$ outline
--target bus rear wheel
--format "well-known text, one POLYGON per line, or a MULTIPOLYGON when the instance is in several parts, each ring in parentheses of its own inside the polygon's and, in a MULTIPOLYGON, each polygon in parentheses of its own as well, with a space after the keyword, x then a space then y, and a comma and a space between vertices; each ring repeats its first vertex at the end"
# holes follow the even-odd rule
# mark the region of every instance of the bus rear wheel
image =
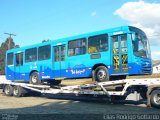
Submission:
POLYGON ((108 69, 104 66, 100 66, 96 68, 93 76, 97 82, 104 82, 109 80, 108 69))
POLYGON ((30 82, 31 84, 35 84, 36 85, 41 84, 41 80, 39 78, 39 73, 37 72, 33 72, 30 76, 30 82))
POLYGON ((3 89, 4 94, 7 96, 12 96, 13 94, 13 87, 10 85, 5 85, 3 89))

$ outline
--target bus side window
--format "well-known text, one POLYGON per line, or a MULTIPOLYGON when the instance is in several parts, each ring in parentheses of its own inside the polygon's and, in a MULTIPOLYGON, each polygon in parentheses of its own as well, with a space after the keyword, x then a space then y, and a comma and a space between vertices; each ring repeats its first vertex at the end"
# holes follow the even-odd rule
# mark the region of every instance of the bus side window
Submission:
POLYGON ((33 62, 37 60, 37 48, 29 48, 31 49, 26 49, 25 52, 25 60, 26 64, 28 62, 33 62))
POLYGON ((22 66, 23 64, 23 53, 17 53, 16 56, 16 66, 22 66))
POLYGON ((89 37, 88 42, 88 53, 93 53, 107 51, 108 49, 108 35, 106 34, 101 35, 93 36, 89 37))
POLYGON ((123 34, 122 36, 121 34, 121 49, 122 53, 127 53, 128 49, 127 48, 127 34, 123 34))
POLYGON ((68 56, 71 56, 82 55, 86 53, 86 38, 81 38, 83 39, 80 39, 69 41, 68 46, 68 56))
POLYGON ((54 51, 55 55, 54 53, 54 59, 55 61, 59 61, 59 48, 58 47, 54 47, 54 51))
POLYGON ((65 61, 65 53, 66 55, 65 45, 64 45, 62 46, 61 47, 61 61, 65 61))
POLYGON ((13 65, 13 55, 14 57, 13 53, 12 51, 12 53, 8 53, 7 56, 7 65, 13 65))
POLYGON ((46 46, 42 46, 38 48, 38 60, 46 60, 50 59, 51 55, 51 46, 49 45, 44 45, 46 46))
POLYGON ((118 54, 119 52, 119 47, 118 40, 118 36, 116 35, 117 36, 112 36, 112 44, 113 50, 113 54, 118 54))

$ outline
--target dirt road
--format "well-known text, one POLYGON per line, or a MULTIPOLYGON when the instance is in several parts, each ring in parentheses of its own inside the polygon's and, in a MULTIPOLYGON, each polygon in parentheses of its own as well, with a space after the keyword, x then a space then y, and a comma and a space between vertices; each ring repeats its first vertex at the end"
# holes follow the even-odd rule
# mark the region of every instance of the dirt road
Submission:
MULTIPOLYGON (((122 114, 124 118, 124 116, 130 114, 137 115, 151 115, 149 114, 159 115, 159 117, 155 117, 160 120, 160 109, 152 108, 147 108, 145 104, 143 104, 137 105, 125 103, 127 104, 111 104, 103 102, 96 102, 78 101, 70 100, 50 99, 45 97, 37 96, 19 97, 21 98, 12 97, 8 97, 3 95, 2 90, 0 90, 0 119, 5 120, 17 120, 21 119, 25 120, 38 119, 40 120, 42 119, 44 120, 45 118, 50 120, 49 115, 51 119, 68 119, 72 120, 77 119, 87 119, 85 118, 94 119, 117 119, 116 115, 122 114), (37 118, 38 116, 42 116, 38 118, 37 118)), ((70 81, 68 85, 72 84, 71 83, 70 81)))

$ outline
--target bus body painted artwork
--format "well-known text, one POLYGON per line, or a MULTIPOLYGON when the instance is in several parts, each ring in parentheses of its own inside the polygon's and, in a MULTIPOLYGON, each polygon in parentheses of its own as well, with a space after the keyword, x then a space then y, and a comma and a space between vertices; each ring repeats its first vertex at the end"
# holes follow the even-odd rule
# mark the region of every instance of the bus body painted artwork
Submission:
POLYGON ((148 40, 144 32, 136 27, 128 26, 123 26, 121 27, 113 28, 81 35, 77 36, 54 40, 34 45, 8 50, 6 53, 6 78, 9 80, 22 80, 29 81, 34 84, 38 84, 43 81, 48 81, 54 84, 59 84, 62 79, 77 78, 88 78, 93 77, 97 82, 105 81, 111 79, 124 79, 128 75, 139 75, 152 74, 152 63, 149 44, 148 40))

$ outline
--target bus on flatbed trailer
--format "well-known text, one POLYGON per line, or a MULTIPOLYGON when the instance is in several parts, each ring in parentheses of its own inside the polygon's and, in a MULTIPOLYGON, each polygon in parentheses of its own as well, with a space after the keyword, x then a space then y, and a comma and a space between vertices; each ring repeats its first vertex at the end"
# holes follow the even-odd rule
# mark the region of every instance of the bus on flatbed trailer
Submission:
POLYGON ((46 85, 36 85, 25 83, 18 83, 3 79, 0 79, 0 85, 3 85, 3 91, 5 95, 10 96, 20 97, 23 96, 28 93, 32 93, 35 91, 42 94, 46 96, 61 96, 61 98, 66 99, 70 99, 75 97, 79 100, 87 100, 92 101, 93 99, 99 101, 103 100, 104 99, 109 102, 113 102, 112 103, 122 101, 138 102, 141 101, 144 105, 144 103, 149 107, 153 107, 160 108, 160 79, 158 78, 145 78, 143 79, 127 79, 112 81, 101 82, 97 82, 90 84, 78 85, 68 86, 60 87, 62 86, 57 87, 53 87, 46 85))
POLYGON ((92 78, 99 82, 103 82, 112 79, 125 79, 127 75, 137 75, 152 74, 152 64, 150 51, 148 39, 143 31, 135 27, 127 26, 120 27, 99 31, 81 35, 62 39, 55 40, 34 45, 8 50, 6 54, 6 76, 7 80, 22 80, 29 81, 33 84, 39 84, 43 81, 47 81, 55 85, 60 83, 62 79, 75 78, 92 78))

